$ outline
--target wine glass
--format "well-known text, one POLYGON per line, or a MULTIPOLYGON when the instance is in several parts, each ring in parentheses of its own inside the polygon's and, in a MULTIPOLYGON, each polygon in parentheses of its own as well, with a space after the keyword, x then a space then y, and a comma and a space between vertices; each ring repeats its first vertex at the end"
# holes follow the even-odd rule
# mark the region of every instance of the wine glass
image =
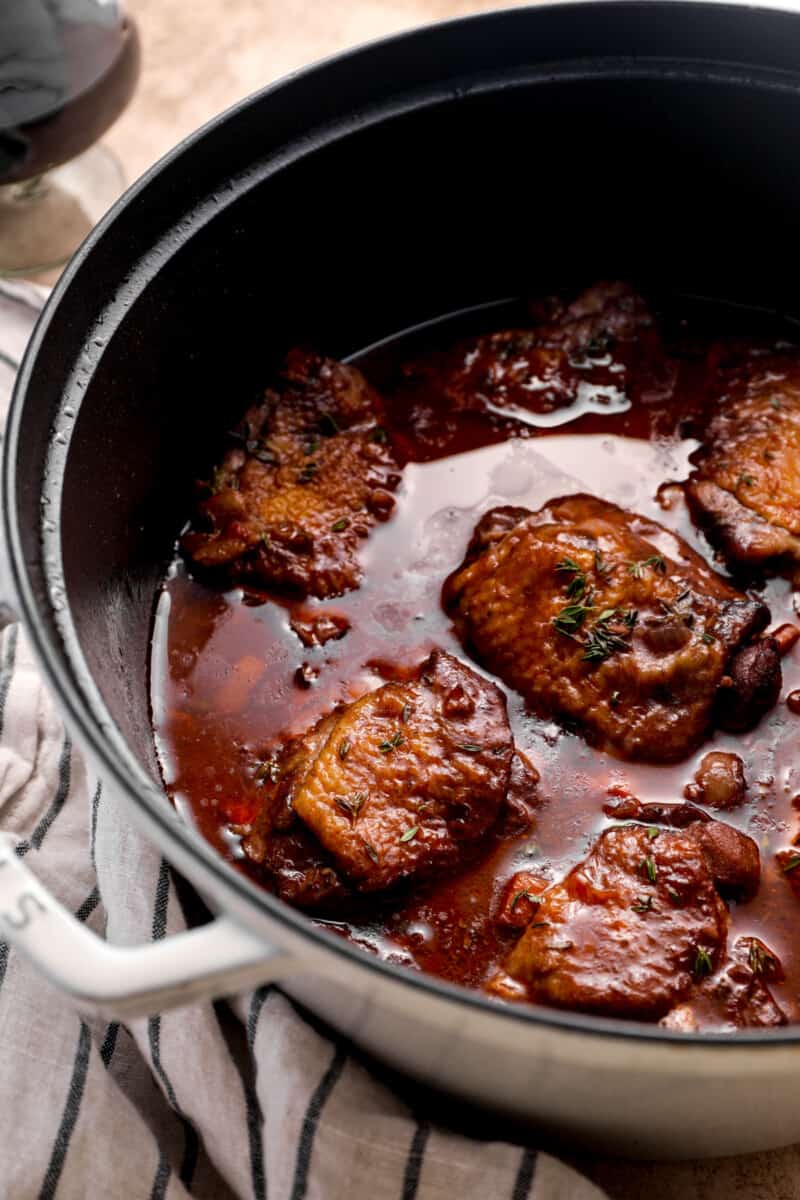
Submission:
POLYGON ((0 5, 0 276, 36 274, 62 265, 124 188, 123 172, 113 154, 95 143, 129 103, 139 74, 139 45, 135 24, 122 12, 119 0, 1 0, 0 5))

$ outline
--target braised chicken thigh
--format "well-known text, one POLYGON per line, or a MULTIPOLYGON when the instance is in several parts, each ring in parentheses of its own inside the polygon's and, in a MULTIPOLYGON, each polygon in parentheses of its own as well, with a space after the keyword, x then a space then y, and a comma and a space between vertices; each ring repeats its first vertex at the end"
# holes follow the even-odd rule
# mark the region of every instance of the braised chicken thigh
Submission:
POLYGON ((800 579, 800 357, 785 355, 750 359, 731 375, 714 404, 719 407, 704 434, 702 447, 692 456, 694 468, 684 488, 693 516, 721 552, 730 567, 750 572, 776 568, 800 579))
POLYGON ((230 580, 289 588, 321 598, 339 595, 358 585, 361 575, 357 552, 373 525, 390 517, 395 503, 392 494, 401 477, 381 424, 381 400, 356 368, 298 350, 288 355, 281 390, 268 390, 263 401, 247 412, 238 434, 239 445, 230 450, 215 473, 211 496, 200 504, 197 520, 181 541, 185 552, 199 567, 219 570, 230 580))
POLYGON ((522 998, 607 1015, 651 1019, 661 1017, 689 994, 695 981, 713 973, 725 950, 729 915, 716 885, 752 890, 753 862, 758 876, 758 849, 750 839, 730 827, 700 820, 679 831, 635 824, 610 829, 601 835, 586 859, 559 882, 535 897, 533 918, 490 987, 495 993, 513 999, 522 998))
POLYGON ((768 623, 766 605, 735 590, 679 538, 654 523, 590 496, 576 495, 554 500, 538 512, 504 507, 490 511, 478 522, 463 565, 445 583, 444 600, 461 638, 481 662, 522 695, 536 713, 576 724, 593 744, 628 758, 668 763, 683 758, 702 741, 715 721, 755 724, 777 697, 781 677, 779 653, 769 638, 749 646, 747 641, 768 623))
POLYGON ((638 332, 650 329, 654 322, 641 297, 624 283, 609 283, 591 287, 567 305, 554 300, 541 308, 541 322, 530 329, 513 329, 482 337, 465 345, 461 365, 443 376, 443 388, 456 411, 486 403, 502 408, 513 405, 545 412, 576 401, 587 379, 599 379, 616 389, 623 381, 608 373, 610 345, 621 342, 632 342, 638 332))
POLYGON ((404 683, 389 682, 321 720, 275 764, 276 784, 252 833, 244 840, 247 855, 275 872, 275 862, 268 861, 271 832, 296 815, 330 857, 331 862, 353 886, 367 892, 385 889, 410 876, 425 876, 452 867, 495 822, 509 790, 513 745, 504 698, 498 688, 446 653, 436 652, 420 667, 415 677, 404 683))

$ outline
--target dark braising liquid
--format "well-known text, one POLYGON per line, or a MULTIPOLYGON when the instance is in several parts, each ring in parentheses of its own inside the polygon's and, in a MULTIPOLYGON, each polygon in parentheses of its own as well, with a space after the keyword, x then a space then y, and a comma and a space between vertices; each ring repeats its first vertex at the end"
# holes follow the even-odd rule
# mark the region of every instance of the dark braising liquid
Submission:
POLYGON ((66 162, 97 141, 129 103, 138 75, 139 50, 135 25, 120 13, 117 0, 9 0, 0 7, 0 184, 30 178, 57 164, 66 162))
MULTIPOLYGON (((370 536, 363 552, 364 582, 360 589, 333 601, 302 603, 348 616, 348 636, 317 649, 305 649, 288 624, 291 601, 276 595, 214 591, 192 579, 177 557, 158 601, 152 652, 152 709, 157 746, 167 787, 180 812, 244 872, 254 874, 228 825, 248 820, 260 803, 251 764, 288 733, 301 733, 339 701, 351 699, 382 682, 380 664, 417 664, 434 645, 465 656, 440 605, 441 582, 461 561, 472 529, 483 512, 502 502, 538 509, 549 497, 582 490, 657 519, 711 558, 710 549, 690 523, 680 495, 666 508, 657 499, 659 484, 686 477, 688 456, 698 443, 689 435, 700 413, 697 345, 718 331, 746 330, 755 340, 791 334, 757 315, 686 301, 661 313, 677 349, 669 371, 682 374, 680 410, 669 400, 661 363, 632 400, 612 392, 619 364, 610 360, 606 397, 585 396, 544 425, 527 413, 447 415, 423 368, 464 333, 511 327, 522 319, 519 305, 488 309, 396 340, 358 358, 359 364, 388 400, 388 428, 406 467, 394 517, 370 536), (320 669, 313 687, 298 688, 294 673, 303 662, 320 669)), ((792 801, 800 794, 797 723, 784 698, 800 685, 800 646, 784 660, 784 685, 780 703, 754 732, 738 737, 716 733, 692 759, 669 768, 627 763, 590 749, 582 739, 528 715, 517 695, 507 691, 514 736, 541 774, 536 828, 517 840, 492 840, 480 860, 459 874, 414 887, 408 898, 381 903, 373 897, 362 918, 328 925, 373 954, 468 985, 480 986, 504 956, 513 936, 492 923, 491 914, 505 881, 523 866, 555 879, 581 859, 608 821, 602 810, 611 790, 622 787, 643 800, 680 801, 703 755, 713 748, 735 750, 746 764, 748 803, 720 816, 756 838, 762 854, 762 883, 755 899, 732 908, 731 936, 758 935, 781 957, 788 979, 772 989, 791 1020, 800 1017, 800 956, 796 952, 797 901, 773 854, 791 843, 800 819, 792 801)), ((795 618, 789 582, 773 579, 765 590, 775 626, 795 618)))

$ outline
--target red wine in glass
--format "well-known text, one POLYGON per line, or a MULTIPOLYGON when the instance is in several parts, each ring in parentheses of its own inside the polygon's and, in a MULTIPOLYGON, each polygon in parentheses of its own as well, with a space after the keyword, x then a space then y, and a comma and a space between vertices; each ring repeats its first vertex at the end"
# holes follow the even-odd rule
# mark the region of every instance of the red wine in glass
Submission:
POLYGON ((139 65, 139 46, 135 26, 115 0, 0 0, 0 273, 20 273, 62 262, 122 188, 119 168, 106 152, 88 151, 126 107, 135 89, 139 65))

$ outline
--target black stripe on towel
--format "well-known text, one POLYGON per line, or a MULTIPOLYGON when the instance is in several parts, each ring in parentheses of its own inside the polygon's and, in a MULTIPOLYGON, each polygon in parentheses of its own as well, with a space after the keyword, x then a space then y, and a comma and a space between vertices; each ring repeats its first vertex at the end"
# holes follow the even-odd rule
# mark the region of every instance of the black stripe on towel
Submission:
POLYGON ((263 1115, 255 1084, 257 1077, 257 1064, 254 1053, 255 1040, 258 1022, 264 1003, 270 990, 269 986, 262 986, 254 992, 249 1009, 247 1025, 247 1043, 250 1054, 253 1076, 252 1083, 243 1080, 247 1113, 247 1122, 253 1196, 255 1200, 266 1200, 267 1188, 262 1139, 263 1115))
POLYGON ((2 665, 0 669, 0 736, 2 736, 4 721, 5 707, 14 669, 19 628, 16 623, 9 628, 2 665))
POLYGON ((417 1121, 416 1128, 409 1148, 408 1157, 405 1161, 405 1173, 403 1177, 403 1200, 413 1200, 420 1185, 420 1176, 422 1169, 422 1161, 425 1156, 425 1148, 431 1135, 431 1128, 427 1121, 417 1121))
MULTIPOLYGON (((162 1063, 160 1050, 161 1016, 157 1015, 148 1019, 148 1035, 150 1054, 153 1068, 160 1080, 169 1104, 180 1120, 184 1131, 184 1153, 179 1175, 181 1181, 189 1191, 197 1163, 199 1148, 199 1138, 195 1128, 180 1106, 172 1083, 162 1063)), ((157 883, 152 928, 152 939, 156 941, 164 937, 166 930, 170 876, 168 864, 162 859, 157 883)))
POLYGON ((162 857, 157 884, 151 934, 152 940, 157 941, 163 938, 166 932, 170 877, 169 866, 162 857))
MULTIPOLYGON (((267 1190, 264 1166, 262 1137, 263 1115, 255 1087, 256 1064, 245 1053, 239 1021, 234 1022, 227 1005, 222 1001, 214 1001, 212 1007, 219 1029, 220 1037, 228 1049, 233 1071, 238 1075, 244 1099, 253 1200, 266 1200, 267 1190)), ((247 1029, 249 1035, 250 1018, 248 1016, 247 1029)))
POLYGON ((528 1148, 523 1151, 512 1194, 511 1200, 528 1200, 535 1173, 537 1157, 537 1151, 528 1148))
POLYGON ((96 839, 99 809, 99 805, 102 792, 102 783, 98 781, 92 800, 90 834, 90 854, 92 865, 96 867, 96 839))
POLYGON ((184 1113, 179 1103, 171 1081, 162 1063, 160 1049, 161 1017, 157 1015, 148 1019, 148 1036, 151 1061, 155 1072, 160 1080, 169 1104, 181 1122, 184 1132, 184 1153, 179 1174, 179 1179, 189 1191, 197 1163, 199 1148, 199 1140, 198 1135, 191 1121, 184 1113))
POLYGON ((311 1159, 316 1132, 322 1111, 343 1071, 348 1056, 343 1048, 337 1047, 332 1060, 310 1100, 304 1119, 298 1146, 291 1200, 305 1200, 311 1159))
POLYGON ((247 1023, 247 1044, 251 1055, 253 1057, 258 1023, 263 1006, 270 993, 273 989, 273 985, 269 984, 260 987, 253 993, 247 1023))
POLYGON ((157 1169, 150 1195, 149 1200, 162 1200, 165 1195, 171 1174, 171 1168, 165 1153, 161 1150, 157 1169))
POLYGON ((107 1028, 106 1033, 100 1048, 100 1057, 105 1067, 108 1068, 114 1053, 119 1032, 120 1026, 118 1022, 111 1022, 107 1028))
POLYGON ((18 361, 4 351, 0 350, 0 361, 11 370, 15 373, 18 371, 20 365, 18 361))
POLYGON ((430 1132, 430 1124, 422 1121, 417 1123, 407 1158, 403 1183, 402 1200, 414 1200, 417 1194, 424 1155, 430 1132))
POLYGON ((96 885, 76 912, 75 915, 78 920, 85 922, 98 905, 100 900, 99 890, 96 885))
POLYGON ((91 1043, 91 1034, 85 1022, 81 1021, 78 1041, 73 1068, 64 1109, 39 1196, 39 1200, 51 1200, 55 1195, 63 1169, 72 1135, 77 1121, 89 1067, 91 1043))
POLYGON ((56 794, 51 805, 34 830, 30 840, 30 845, 38 851, 40 849, 45 836, 62 809, 69 793, 71 781, 71 758, 72 746, 69 736, 65 734, 58 768, 59 780, 56 794))

